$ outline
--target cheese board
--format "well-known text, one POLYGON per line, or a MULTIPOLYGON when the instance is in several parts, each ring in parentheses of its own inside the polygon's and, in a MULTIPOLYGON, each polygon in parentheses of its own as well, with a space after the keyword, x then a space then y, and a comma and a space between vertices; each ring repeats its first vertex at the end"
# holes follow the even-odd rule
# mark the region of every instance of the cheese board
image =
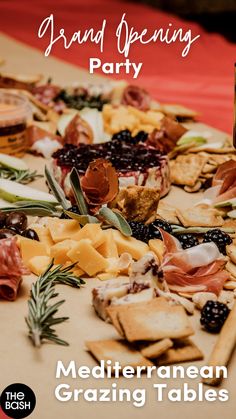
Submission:
MULTIPOLYGON (((206 364, 211 351, 217 339, 218 335, 206 332, 200 324, 200 311, 195 308, 205 306, 201 301, 195 302, 189 289, 176 290, 176 283, 168 282, 169 286, 168 290, 155 285, 161 292, 150 301, 150 285, 146 286, 146 282, 153 281, 154 272, 141 272, 138 263, 142 260, 141 269, 147 261, 141 259, 151 252, 155 262, 163 257, 162 241, 149 230, 141 230, 145 237, 140 240, 140 231, 138 231, 138 238, 133 236, 128 238, 114 226, 106 225, 106 229, 102 230, 99 223, 90 223, 78 226, 78 221, 82 218, 64 218, 54 217, 49 220, 44 216, 40 223, 37 215, 27 214, 28 220, 27 228, 35 231, 40 241, 33 239, 18 233, 18 240, 21 256, 28 269, 37 275, 27 275, 21 284, 14 302, 2 300, 0 305, 1 321, 1 332, 4 338, 1 344, 1 369, 3 376, 3 385, 14 382, 17 375, 17 381, 28 382, 37 394, 39 406, 45 404, 50 413, 51 417, 70 412, 71 417, 77 417, 78 409, 85 414, 89 414, 91 418, 98 414, 91 405, 82 400, 79 405, 75 403, 64 404, 55 400, 54 391, 59 381, 55 377, 55 366, 60 358, 65 364, 74 359, 78 365, 87 365, 91 367, 97 364, 86 349, 99 359, 97 352, 98 341, 109 341, 112 347, 119 337, 114 327, 118 319, 126 338, 129 342, 145 340, 150 344, 144 348, 139 348, 145 359, 152 363, 153 355, 149 358, 144 355, 156 350, 160 351, 160 347, 154 349, 151 344, 157 341, 162 342, 162 356, 168 355, 160 365, 167 365, 167 360, 173 356, 174 362, 188 361, 199 367, 206 364), (75 272, 75 277, 85 277, 86 285, 81 284, 80 289, 56 285, 61 297, 66 300, 60 312, 63 316, 71 318, 57 327, 58 333, 70 346, 58 346, 54 344, 47 344, 37 345, 28 338, 26 325, 24 319, 27 315, 27 302, 32 291, 31 287, 38 275, 42 275, 53 257, 58 259, 54 265, 62 264, 64 267, 68 262, 72 264, 77 262, 79 254, 81 258, 75 272), (127 323, 128 315, 119 308, 119 304, 111 305, 110 309, 118 306, 118 314, 113 312, 109 314, 113 324, 104 322, 96 316, 94 310, 91 306, 92 296, 98 299, 94 305, 99 316, 104 311, 103 300, 99 299, 99 294, 105 292, 106 285, 112 276, 116 284, 124 281, 124 291, 116 300, 128 298, 128 304, 133 303, 136 310, 135 314, 129 314, 138 318, 139 314, 139 304, 146 308, 149 314, 154 310, 148 306, 160 301, 155 308, 155 313, 165 313, 167 308, 161 303, 163 297, 167 305, 169 300, 173 301, 173 291, 180 298, 177 305, 168 307, 168 313, 177 308, 175 315, 180 317, 185 324, 184 330, 179 328, 174 335, 157 329, 153 338, 153 330, 143 330, 143 335, 137 335, 138 328, 134 328, 127 323), (189 355, 183 356, 183 350, 178 347, 171 348, 171 340, 182 339, 192 335, 194 330, 194 335, 184 348, 188 347, 189 355), (145 295, 143 300, 131 301, 133 297, 139 295, 138 289, 127 290, 127 282, 135 283, 138 275, 141 287, 140 294, 145 295), (107 259, 117 258, 116 263, 120 263, 118 268, 111 264, 110 271, 107 259), (131 255, 131 259, 125 260, 124 253, 131 255), (193 308, 194 312, 192 316, 187 315, 193 308), (69 255, 69 259, 61 260, 65 255, 69 255), (31 368, 21 368, 27 363, 31 368), (132 258, 132 270, 128 270, 132 258), (46 241, 49 249, 44 250, 46 241), (50 235, 44 235, 46 228, 50 235), (92 268, 88 262, 93 259, 92 268), (140 275, 146 277, 140 281, 140 275), (163 343, 162 339, 170 339, 163 343), (44 387, 41 383, 48 383, 44 387)), ((178 153, 170 158, 172 172, 176 171, 171 188, 167 181, 163 190, 164 197, 158 197, 157 220, 167 221, 171 228, 175 228, 175 237, 180 239, 180 234, 191 234, 198 242, 196 246, 188 247, 189 243, 187 236, 187 247, 184 249, 184 237, 181 245, 184 250, 196 248, 201 245, 203 235, 213 228, 220 228, 228 234, 233 242, 234 237, 233 218, 227 217, 227 213, 233 211, 232 203, 226 206, 228 212, 222 213, 224 206, 209 212, 209 208, 202 207, 197 212, 197 216, 191 211, 204 197, 203 185, 207 179, 206 174, 213 174, 209 179, 215 176, 220 165, 224 163, 223 156, 229 156, 226 161, 231 159, 234 154, 227 135, 211 128, 195 122, 183 123, 184 131, 190 132, 194 131, 191 137, 194 141, 187 156, 192 155, 191 162, 184 160, 187 154, 178 153), (204 156, 201 162, 197 161, 198 169, 194 175, 194 180, 191 184, 191 179, 180 180, 178 167, 181 166, 181 173, 188 173, 188 169, 198 160, 199 155, 204 156), (210 135, 206 142, 198 146, 204 148, 199 152, 196 148, 196 137, 204 139, 210 135), (224 152, 218 152, 219 143, 224 152), (194 233, 190 232, 189 228, 195 228, 194 233), (196 228, 205 229, 201 230, 196 232, 196 228), (213 152, 210 146, 212 142, 213 152), (207 166, 215 166, 213 169, 207 166)), ((22 160, 26 163, 28 170, 42 176, 29 184, 33 189, 48 194, 48 187, 45 183, 45 164, 49 166, 49 159, 26 153, 22 160)), ((124 219, 128 218, 132 228, 136 222, 146 225, 146 221, 153 224, 153 210, 148 209, 144 219, 130 219, 130 214, 139 214, 141 210, 129 210, 130 194, 112 203, 110 210, 119 210, 124 219), (126 205, 121 208, 121 200, 126 200, 126 205)), ((133 414, 135 408, 129 404, 119 404, 117 408, 111 400, 106 406, 105 417, 114 411, 127 417, 133 414)), ((234 250, 232 246, 227 252, 230 264, 227 270, 232 277, 223 278, 223 283, 230 283, 231 290, 230 295, 234 295, 234 263, 233 258, 234 250)), ((223 385, 229 389, 233 388, 234 376, 233 367, 234 357, 230 363, 229 376, 223 385)), ((140 386, 140 382, 137 378, 128 383, 124 378, 119 378, 119 386, 134 388, 140 386)), ((203 404, 198 397, 192 406, 188 404, 184 406, 185 412, 192 414, 193 407, 202 410, 203 404)), ((174 416, 175 412, 170 401, 166 399, 161 406, 166 409, 167 418, 174 416)), ((65 199, 71 198, 71 190, 68 190, 57 175, 56 169, 51 171, 65 192, 65 199)), ((209 252, 215 251, 212 261, 223 258, 216 252, 224 250, 211 245, 205 249, 209 252)), ((156 381, 155 377, 144 382, 148 392, 153 393, 153 385, 156 381)), ((231 309, 233 299, 224 294, 226 299, 217 302, 231 309)), ((99 389, 101 383, 93 378, 89 378, 86 385, 99 389)), ((168 379, 168 388, 181 386, 181 380, 168 379)), ((25 200, 29 198, 24 189, 14 194, 25 200)), ((189 380, 189 386, 199 392, 199 382, 189 380)), ((148 410, 156 406, 154 398, 151 398, 146 407, 148 410)), ((92 217, 97 217, 97 209, 89 214, 79 214, 79 216, 88 215, 92 217)), ((97 158, 104 157, 104 145, 100 149, 97 158)), ((73 379, 66 377, 71 389, 75 386, 73 379)), ((198 292, 212 292, 211 288, 202 288, 198 292)), ((134 186, 147 188, 148 185, 130 184, 129 188, 134 186)), ((160 183, 154 183, 154 189, 162 190, 160 183)), ((211 404, 207 406, 210 416, 214 410, 211 404)), ((128 188, 119 179, 119 188, 128 188)), ((33 417, 40 417, 40 410, 34 412, 33 417)), ((138 132, 131 131, 131 141, 138 132)), ((102 383, 103 387, 110 382, 105 378, 102 383)), ((44 201, 48 199, 43 195, 37 200, 44 201)), ((104 405, 99 404, 100 412, 104 411, 104 405)), ((89 166, 90 160, 83 170, 83 175, 89 166)), ((4 200, 1 206, 11 205, 4 200)), ((91 152, 92 148, 87 147, 86 153, 91 152)), ((230 247, 233 243, 223 243, 230 247)), ((137 410, 136 416, 140 415, 141 411, 137 410)), ((90 206, 91 198, 86 201, 90 206)), ((223 292, 228 292, 229 288, 225 288, 223 292)), ((219 403, 219 410, 224 409, 219 403)), ((161 180, 167 176, 166 171, 161 180)), ((221 273, 217 270, 218 279, 221 273)), ((166 247, 165 237, 162 238, 166 247)), ((184 146, 185 142, 178 145, 184 146)), ((4 188, 9 190, 4 183, 4 188)), ((36 200, 31 194, 31 199, 36 200)), ((206 240, 205 245, 210 245, 206 240)), ((112 124, 111 118, 108 124, 112 124)), ((156 166, 159 167, 159 159, 156 166)), ((107 350, 106 344, 103 350, 107 350)), ((180 137, 184 139, 183 133, 180 137)), ((81 386, 85 385, 82 381, 81 386)))

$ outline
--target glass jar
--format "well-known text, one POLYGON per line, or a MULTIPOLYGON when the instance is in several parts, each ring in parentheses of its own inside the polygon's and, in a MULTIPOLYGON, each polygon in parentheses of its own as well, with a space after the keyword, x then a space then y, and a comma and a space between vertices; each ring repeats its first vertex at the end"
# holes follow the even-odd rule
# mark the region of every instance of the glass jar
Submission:
POLYGON ((5 89, 0 89, 0 153, 18 156, 19 157, 23 155, 27 148, 27 143, 26 128, 27 120, 32 117, 31 107, 28 99, 20 95, 10 92, 5 89))

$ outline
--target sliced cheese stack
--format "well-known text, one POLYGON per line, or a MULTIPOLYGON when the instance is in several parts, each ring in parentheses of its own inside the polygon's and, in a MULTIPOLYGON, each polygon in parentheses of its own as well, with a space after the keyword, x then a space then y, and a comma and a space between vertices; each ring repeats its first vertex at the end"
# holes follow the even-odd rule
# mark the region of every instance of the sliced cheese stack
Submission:
MULTIPOLYGON (((86 275, 92 277, 97 275, 102 279, 108 279, 117 275, 121 270, 118 262, 121 255, 127 252, 130 259, 138 260, 150 250, 149 246, 145 243, 134 238, 123 236, 119 231, 112 229, 102 230, 100 223, 91 223, 81 227, 79 223, 75 220, 52 218, 41 219, 40 224, 32 224, 30 227, 36 231, 40 241, 35 241, 18 235, 18 241, 22 257, 24 262, 34 274, 39 275, 45 270, 52 259, 55 265, 59 265, 67 266, 72 263, 75 263, 74 272, 77 276, 86 275)), ((151 249, 160 256, 163 246, 162 242, 155 240, 150 245, 151 249)))

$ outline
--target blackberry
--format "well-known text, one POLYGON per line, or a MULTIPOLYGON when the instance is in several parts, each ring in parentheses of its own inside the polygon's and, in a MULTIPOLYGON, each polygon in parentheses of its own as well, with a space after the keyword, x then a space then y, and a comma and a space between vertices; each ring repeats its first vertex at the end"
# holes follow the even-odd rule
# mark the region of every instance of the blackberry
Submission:
POLYGON ((148 135, 149 134, 144 131, 139 131, 133 138, 134 141, 138 143, 139 142, 145 142, 147 139, 148 135))
POLYGON ((112 140, 115 140, 127 142, 131 142, 132 140, 132 138, 130 130, 126 129, 121 131, 120 130, 117 134, 116 132, 112 137, 112 140))
MULTIPOLYGON (((80 213, 77 205, 75 205, 73 206, 69 208, 68 207, 68 211, 72 212, 79 215, 80 213)), ((67 213, 66 215, 63 211, 60 217, 60 219, 70 219, 72 218, 67 215, 67 213)))
POLYGON ((131 228, 132 232, 132 236, 137 239, 147 243, 149 239, 149 227, 141 222, 130 221, 129 224, 131 228))
POLYGON ((162 239, 161 233, 159 229, 160 228, 169 233, 170 235, 172 232, 172 228, 170 224, 164 220, 160 219, 156 219, 156 220, 149 224, 149 239, 162 239))
POLYGON ((229 309, 226 304, 215 301, 210 300, 209 299, 204 306, 201 311, 201 315, 200 322, 203 327, 208 331, 214 333, 218 333, 221 329, 224 323, 228 316, 230 310, 229 309))
POLYGON ((177 235, 177 239, 179 240, 183 249, 187 249, 195 246, 199 244, 199 242, 196 236, 192 235, 194 234, 186 233, 188 234, 181 234, 177 235))
POLYGON ((228 234, 223 231, 222 231, 219 229, 214 229, 206 232, 203 237, 203 243, 212 242, 214 242, 217 246, 219 250, 222 254, 226 255, 226 245, 228 245, 232 243, 232 239, 231 238, 228 234))

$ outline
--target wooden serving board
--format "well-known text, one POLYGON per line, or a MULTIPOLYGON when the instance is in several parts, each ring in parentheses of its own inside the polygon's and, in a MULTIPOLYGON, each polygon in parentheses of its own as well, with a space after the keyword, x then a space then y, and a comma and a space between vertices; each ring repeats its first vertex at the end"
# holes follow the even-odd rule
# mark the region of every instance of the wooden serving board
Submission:
MULTIPOLYGON (((61 315, 69 316, 70 320, 58 327, 59 335, 70 343, 70 347, 62 347, 50 344, 45 344, 39 349, 34 348, 27 337, 27 330, 24 318, 27 313, 27 300, 31 283, 36 279, 32 276, 25 278, 16 302, 0 301, 0 393, 7 385, 18 382, 28 384, 34 391, 37 398, 37 406, 31 417, 36 419, 79 418, 100 419, 121 418, 126 419, 153 418, 172 419, 189 417, 196 419, 203 417, 210 419, 216 419, 224 415, 229 419, 234 419, 236 406, 235 397, 236 368, 236 357, 234 353, 229 369, 229 377, 221 385, 229 391, 230 399, 227 403, 213 402, 185 402, 175 403, 165 400, 161 403, 157 402, 153 384, 160 382, 160 379, 119 379, 118 384, 119 388, 146 388, 148 399, 145 406, 141 408, 136 408, 130 403, 89 403, 84 401, 63 403, 56 400, 54 393, 55 388, 59 383, 64 382, 71 385, 71 389, 78 388, 103 388, 110 387, 112 381, 107 379, 101 380, 89 379, 83 380, 67 378, 60 380, 55 379, 56 362, 61 359, 67 366, 70 360, 76 360, 77 366, 84 365, 91 367, 97 364, 85 350, 84 345, 84 340, 109 339, 118 337, 113 327, 100 320, 95 314, 91 305, 91 289, 101 281, 94 279, 88 279, 85 287, 81 291, 64 286, 56 286, 61 296, 66 300, 60 311, 61 315)), ((2 36, 0 40, 1 56, 7 60, 3 71, 10 71, 14 68, 18 68, 21 73, 28 72, 29 67, 32 74, 41 72, 47 76, 53 76, 53 80, 60 83, 77 80, 88 80, 88 74, 83 70, 79 69, 53 58, 45 58, 38 52, 6 37, 2 36)), ((193 338, 206 357, 203 361, 191 363, 197 366, 206 365, 209 356, 217 337, 204 332, 199 325, 199 312, 190 318, 197 333, 193 338)), ((188 194, 181 189, 173 186, 171 192, 164 200, 180 208, 186 208, 193 205, 200 199, 202 193, 188 194)), ((45 163, 44 159, 26 155, 24 158, 32 169, 43 172, 45 163)), ((182 388, 183 382, 187 382, 191 387, 196 389, 200 380, 176 380, 170 379, 165 381, 169 388, 182 388)), ((215 140, 225 139, 226 134, 220 132, 201 124, 193 124, 196 129, 210 129, 214 134, 215 140)), ((46 191, 44 180, 40 179, 31 185, 46 191)), ((93 82, 102 80, 98 77, 93 82)))

